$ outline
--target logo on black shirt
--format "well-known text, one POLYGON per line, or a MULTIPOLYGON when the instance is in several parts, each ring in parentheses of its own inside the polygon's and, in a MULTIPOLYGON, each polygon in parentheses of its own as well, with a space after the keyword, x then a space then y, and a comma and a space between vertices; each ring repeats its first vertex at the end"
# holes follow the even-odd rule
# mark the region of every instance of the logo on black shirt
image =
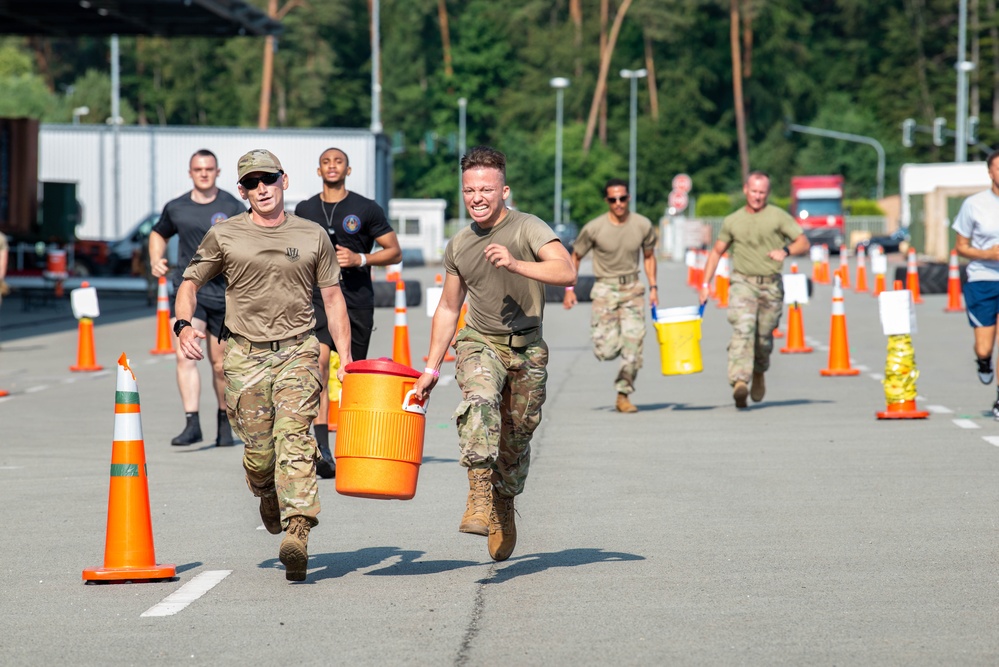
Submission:
POLYGON ((299 250, 296 248, 286 248, 286 256, 289 261, 294 262, 299 261, 299 250))
POLYGON ((344 219, 342 223, 343 229, 350 234, 354 234, 361 230, 361 222, 358 216, 354 214, 349 214, 344 219))
POLYGON ((228 219, 228 215, 222 212, 217 212, 211 216, 211 225, 213 226, 227 219, 228 219))

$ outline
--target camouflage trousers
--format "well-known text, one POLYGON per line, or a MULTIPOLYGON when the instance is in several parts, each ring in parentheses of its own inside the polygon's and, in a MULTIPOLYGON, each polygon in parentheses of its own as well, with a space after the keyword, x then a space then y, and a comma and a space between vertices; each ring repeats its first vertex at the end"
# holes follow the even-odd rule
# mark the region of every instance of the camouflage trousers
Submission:
POLYGON ((456 379, 464 397, 453 414, 456 421, 461 451, 460 465, 470 468, 490 468, 498 472, 496 486, 500 495, 512 497, 523 492, 530 465, 530 443, 533 433, 541 421, 541 409, 546 397, 548 346, 541 338, 523 348, 514 348, 487 340, 472 328, 467 326, 458 333, 456 345, 456 379))
POLYGON ((644 300, 645 289, 639 281, 624 285, 597 279, 592 289, 591 335, 594 355, 601 361, 612 360, 620 356, 621 360, 615 386, 617 393, 629 394, 634 391, 634 383, 643 362, 643 345, 645 333, 644 300))
POLYGON ((321 388, 318 363, 319 343, 314 334, 299 343, 274 351, 237 343, 232 337, 227 342, 223 364, 226 380, 225 397, 228 416, 232 427, 245 443, 243 461, 248 486, 253 495, 259 497, 276 492, 283 526, 287 527, 291 516, 303 515, 316 524, 320 507, 315 467, 316 441, 309 433, 310 425, 317 415, 321 388))
POLYGON ((779 325, 782 313, 784 292, 780 276, 770 282, 758 283, 753 278, 734 273, 731 278, 727 318, 733 329, 732 336, 728 348, 728 378, 731 386, 738 381, 749 383, 753 372, 765 373, 768 369, 774 342, 773 332, 779 325))

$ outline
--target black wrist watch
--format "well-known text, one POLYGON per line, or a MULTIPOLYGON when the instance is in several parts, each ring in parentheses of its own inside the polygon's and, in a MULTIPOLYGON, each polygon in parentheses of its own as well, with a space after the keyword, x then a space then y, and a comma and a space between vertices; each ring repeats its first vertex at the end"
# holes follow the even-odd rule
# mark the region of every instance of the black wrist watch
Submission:
POLYGON ((189 321, 181 319, 177 319, 174 324, 173 329, 175 335, 179 337, 181 331, 186 327, 193 326, 189 321))

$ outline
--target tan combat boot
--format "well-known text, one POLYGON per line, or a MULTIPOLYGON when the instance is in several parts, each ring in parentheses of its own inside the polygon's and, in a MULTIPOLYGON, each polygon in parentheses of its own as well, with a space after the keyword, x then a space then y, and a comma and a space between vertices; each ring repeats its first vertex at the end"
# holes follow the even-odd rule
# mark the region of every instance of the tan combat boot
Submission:
POLYGON ((766 392, 766 388, 764 376, 763 372, 753 372, 750 396, 754 402, 759 402, 763 400, 766 392))
POLYGON ((740 380, 735 382, 733 390, 733 397, 737 408, 747 408, 747 398, 749 391, 746 382, 740 380))
POLYGON ((308 561, 308 555, 307 551, 308 537, 312 525, 306 517, 299 515, 291 517, 284 539, 281 544, 279 554, 280 561, 286 566, 286 579, 290 581, 302 581, 306 580, 308 561))
POLYGON ((280 534, 282 531, 279 505, 276 493, 272 488, 270 493, 260 497, 259 513, 264 526, 267 531, 272 534, 280 534))
POLYGON ((491 481, 492 473, 491 469, 468 469, 469 491, 465 511, 459 526, 460 532, 485 536, 489 535, 489 521, 492 498, 492 485, 491 481))
POLYGON ((494 488, 492 492, 492 511, 491 511, 487 546, 490 557, 495 561, 503 561, 510 557, 515 548, 517 536, 515 521, 514 497, 500 496, 494 488))
POLYGON ((627 394, 622 393, 618 393, 615 407, 618 412, 627 413, 634 413, 638 412, 638 408, 631 403, 627 394))

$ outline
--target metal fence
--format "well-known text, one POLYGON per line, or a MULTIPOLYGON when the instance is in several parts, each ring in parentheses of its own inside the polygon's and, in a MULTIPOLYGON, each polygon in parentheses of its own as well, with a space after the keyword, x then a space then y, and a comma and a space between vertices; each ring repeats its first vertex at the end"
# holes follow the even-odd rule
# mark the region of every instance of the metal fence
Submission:
MULTIPOLYGON (((883 216, 846 216, 844 234, 848 242, 854 232, 863 232, 875 235, 884 234, 888 232, 886 218, 883 216)), ((712 240, 716 239, 724 218, 722 217, 705 217, 700 220, 711 228, 711 236, 712 240)))

